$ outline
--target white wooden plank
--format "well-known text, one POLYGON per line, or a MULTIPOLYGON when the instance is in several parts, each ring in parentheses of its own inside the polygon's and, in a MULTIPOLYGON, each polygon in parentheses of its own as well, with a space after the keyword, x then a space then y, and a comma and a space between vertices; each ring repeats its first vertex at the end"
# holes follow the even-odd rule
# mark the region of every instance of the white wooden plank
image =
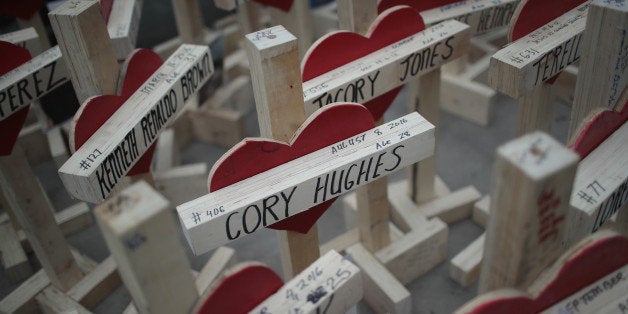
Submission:
POLYGON ((108 31, 114 51, 118 60, 123 60, 127 58, 131 52, 135 49, 138 31, 139 31, 139 23, 141 18, 142 6, 143 0, 115 0, 113 3, 107 26, 108 31))
POLYGON ((618 304, 628 301, 627 293, 628 289, 628 264, 585 287, 540 313, 548 314, 553 313, 559 314, 566 313, 623 313, 627 308, 618 304))
POLYGON ((581 53, 584 59, 580 62, 579 73, 574 92, 574 103, 572 109, 569 131, 570 140, 576 131, 592 110, 598 107, 620 111, 628 100, 628 93, 626 88, 628 83, 628 68, 626 64, 628 56, 628 5, 625 0, 610 1, 604 0, 593 0, 587 18, 587 28, 582 36, 581 53))
POLYGON ((311 114, 319 108, 330 103, 338 101, 347 101, 364 103, 408 82, 421 74, 426 73, 466 53, 469 49, 469 40, 471 33, 469 26, 456 21, 445 21, 370 54, 303 83, 303 93, 306 109, 306 114, 311 114))
POLYGON ((361 274, 360 269, 335 251, 330 251, 288 282, 278 291, 256 307, 249 313, 313 313, 344 313, 362 299, 363 292, 361 274))
POLYGON ((69 193, 79 199, 94 203, 100 202, 107 197, 118 182, 132 167, 156 139, 159 134, 170 121, 174 120, 188 98, 192 97, 209 78, 214 71, 209 49, 204 46, 182 45, 90 138, 69 159, 59 170, 60 177, 69 193))
MULTIPOLYGON (((434 143, 433 126, 415 112, 391 122, 394 127, 378 127, 357 135, 364 140, 337 153, 335 148, 337 143, 277 167, 176 207, 186 236, 195 254, 199 254, 255 231, 259 228, 296 214, 339 194, 333 195, 327 192, 327 185, 321 182, 332 173, 350 173, 350 169, 376 158, 383 164, 379 175, 384 176, 433 154, 434 143), (262 204, 266 197, 280 197, 289 210, 279 217, 274 216, 267 221, 267 211, 262 204), (259 209, 264 209, 264 222, 259 209), (380 146, 390 140, 384 148, 380 146), (254 209, 259 214, 251 214, 254 209)), ((371 181, 372 174, 365 180, 356 180, 354 172, 344 178, 349 184, 343 184, 341 195, 371 181)))
POLYGON ((568 226, 565 236, 566 244, 573 245, 588 234, 595 232, 619 210, 626 210, 625 205, 628 199, 628 145, 626 141, 628 137, 628 123, 624 123, 624 125, 608 138, 603 143, 580 162, 570 200, 571 209, 567 218, 568 226))
POLYGON ((32 56, 37 55, 41 52, 41 47, 38 35, 34 27, 29 27, 20 30, 0 35, 0 40, 12 43, 26 49, 30 52, 32 56))
POLYGON ((489 85, 512 97, 517 98, 525 92, 533 89, 562 71, 569 65, 577 62, 580 58, 582 48, 581 43, 590 2, 587 1, 526 36, 510 44, 493 55, 490 66, 489 85))

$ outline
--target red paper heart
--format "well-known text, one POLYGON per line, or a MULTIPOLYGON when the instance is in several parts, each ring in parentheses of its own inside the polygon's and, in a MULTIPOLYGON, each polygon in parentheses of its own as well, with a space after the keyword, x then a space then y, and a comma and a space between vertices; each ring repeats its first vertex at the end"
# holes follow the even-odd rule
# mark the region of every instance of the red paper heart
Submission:
MULTIPOLYGON (((156 53, 148 49, 136 49, 126 61, 122 68, 121 75, 123 79, 122 87, 119 96, 113 95, 104 95, 92 97, 86 100, 74 116, 73 126, 70 132, 70 145, 73 151, 81 147, 122 105, 164 62, 156 53)), ((149 172, 151 162, 155 147, 155 142, 137 162, 127 175, 134 175, 149 172)))
MULTIPOLYGON (((425 29, 425 26, 421 17, 417 11, 409 7, 395 7, 380 14, 371 26, 365 37, 355 33, 346 31, 334 32, 326 35, 315 42, 305 55, 303 62, 302 78, 304 82, 309 80, 394 43, 425 29)), ((375 120, 379 120, 402 88, 401 86, 363 104, 374 116, 375 120)))
MULTIPOLYGON (((285 12, 289 12, 293 3, 293 0, 254 0, 254 1, 264 5, 276 8, 281 10, 285 12)), ((299 0, 302 1, 304 0, 299 0)))
POLYGON ((281 278, 266 266, 260 265, 247 265, 222 280, 216 288, 203 303, 197 313, 202 314, 220 314, 247 313, 255 308, 259 304, 279 290, 284 284, 281 278))
POLYGON ((519 294, 505 291, 498 291, 494 297, 482 297, 474 301, 475 306, 464 308, 461 312, 478 314, 503 313, 523 314, 541 312, 599 279, 628 264, 628 238, 614 234, 604 236, 585 246, 567 258, 557 275, 543 289, 534 300, 524 293, 519 294))
MULTIPOLYGON (((303 156, 337 142, 368 130, 374 127, 375 123, 369 111, 363 105, 348 103, 338 103, 321 108, 311 115, 296 133, 290 144, 271 140, 246 138, 226 153, 212 168, 209 178, 209 191, 215 191, 303 156)), ((334 198, 305 211, 269 226, 269 228, 280 230, 289 230, 304 233, 308 232, 311 227, 333 202, 334 198)))
POLYGON ((570 147, 579 154, 581 158, 585 158, 589 154, 618 129, 628 120, 628 102, 623 107, 622 111, 618 112, 613 110, 604 110, 588 121, 581 130, 573 145, 570 147))
POLYGON ((406 5, 411 7, 420 12, 428 10, 446 5, 457 2, 462 2, 459 0, 380 0, 378 4, 378 12, 382 12, 385 10, 398 5, 406 5))
MULTIPOLYGON (((23 125, 27 117, 30 105, 28 105, 14 113, 0 122, 0 134, 2 134, 2 140, 0 143, 0 156, 10 155, 16 142, 23 125)), ((5 74, 25 63, 31 59, 31 56, 28 50, 8 42, 0 41, 0 56, 4 56, 0 60, 0 76, 5 74)))
POLYGON ((0 2, 0 13, 16 17, 25 20, 31 19, 38 10, 41 4, 42 4, 42 0, 4 0, 0 2))
MULTIPOLYGON (((563 0, 557 1, 535 0, 522 0, 518 5, 515 13, 512 19, 510 31, 508 35, 510 43, 515 41, 535 31, 555 19, 583 3, 588 0, 563 0)), ((553 84, 561 73, 558 73, 544 83, 553 84)))

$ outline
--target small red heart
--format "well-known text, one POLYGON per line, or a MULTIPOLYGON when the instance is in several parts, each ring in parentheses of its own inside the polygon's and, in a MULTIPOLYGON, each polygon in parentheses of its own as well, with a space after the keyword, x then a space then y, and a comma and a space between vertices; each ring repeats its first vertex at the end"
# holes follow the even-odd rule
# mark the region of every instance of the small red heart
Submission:
POLYGON ((628 120, 628 102, 623 107, 622 111, 618 112, 613 110, 605 110, 596 115, 593 119, 589 120, 581 130, 579 134, 571 148, 579 154, 581 158, 585 158, 589 154, 618 129, 628 120))
POLYGON ((4 0, 0 2, 0 13, 16 17, 20 19, 27 20, 31 19, 38 10, 41 4, 42 4, 42 0, 4 0))
MULTIPOLYGON (((16 142, 23 125, 27 117, 30 105, 28 105, 14 113, 0 122, 0 135, 1 133, 3 138, 0 144, 0 156, 10 155, 16 142)), ((0 76, 5 74, 25 63, 31 59, 31 56, 28 50, 8 42, 0 41, 0 56, 4 56, 0 60, 0 76)))
MULTIPOLYGON (((375 123, 369 111, 363 105, 348 103, 338 103, 318 109, 299 129, 289 144, 277 141, 261 139, 245 139, 228 151, 212 168, 209 178, 209 192, 215 191, 303 156, 337 142, 366 131, 374 127, 375 123)), ((304 233, 308 232, 311 227, 333 202, 334 198, 305 211, 269 226, 269 228, 280 230, 289 230, 304 233)))
MULTIPOLYGON (((371 26, 366 36, 362 36, 356 33, 345 31, 335 32, 325 35, 313 44, 304 57, 302 75, 303 82, 309 80, 369 54, 412 35, 425 29, 425 26, 421 17, 417 11, 409 7, 395 7, 380 14, 371 26)), ((374 116, 375 120, 379 120, 402 88, 401 86, 363 104, 374 116)))
POLYGON ((262 302, 279 290, 284 284, 281 278, 268 267, 261 265, 247 265, 222 280, 216 288, 203 303, 197 313, 202 314, 216 314, 247 313, 252 310, 262 302), (250 286, 253 282, 254 286, 250 286))
MULTIPOLYGON (((522 0, 519 4, 511 22, 511 28, 508 36, 511 43, 531 33, 583 3, 588 0, 565 0, 557 1, 535 0, 522 0)), ((544 83, 553 84, 561 73, 558 73, 544 83)))
POLYGON ((508 296, 501 290, 502 296, 486 297, 475 306, 469 309, 463 309, 465 313, 483 314, 496 313, 539 313, 580 290, 599 279, 628 264, 628 238, 615 235, 606 235, 579 250, 567 258, 557 275, 543 289, 534 300, 522 292, 520 295, 508 296))
POLYGON ((460 2, 460 0, 380 0, 378 4, 378 12, 382 12, 385 10, 398 5, 406 5, 411 7, 420 12, 428 10, 446 5, 457 2, 460 2))
MULTIPOLYGON (((126 61, 122 68, 121 75, 123 79, 122 87, 119 96, 113 95, 104 95, 92 97, 86 100, 74 116, 72 128, 70 132, 70 146, 73 151, 79 148, 115 113, 134 92, 163 64, 163 60, 155 53, 148 49, 136 49, 126 61)), ((153 154, 155 147, 155 142, 137 162, 127 175, 134 175, 149 172, 153 154)))
POLYGON ((253 0, 256 2, 260 3, 260 4, 272 7, 279 9, 285 12, 289 12, 293 3, 293 0, 253 0))

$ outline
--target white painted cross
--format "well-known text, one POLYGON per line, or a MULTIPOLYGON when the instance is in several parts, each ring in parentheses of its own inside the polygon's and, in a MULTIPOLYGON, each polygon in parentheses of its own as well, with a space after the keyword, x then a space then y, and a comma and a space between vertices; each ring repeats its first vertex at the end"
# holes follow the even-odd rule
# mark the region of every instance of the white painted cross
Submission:
POLYGON ((213 73, 213 64, 208 47, 189 45, 183 45, 113 114, 85 144, 81 146, 59 170, 60 177, 70 194, 82 200, 98 204, 107 197, 121 178, 127 173, 152 144, 166 125, 177 117, 187 99, 193 96, 213 73))
POLYGON ((416 112, 391 122, 392 127, 384 126, 356 135, 361 141, 351 145, 346 144, 350 139, 329 146, 189 202, 178 206, 177 210, 187 239, 196 255, 201 254, 230 241, 253 233, 257 230, 306 210, 331 198, 341 195, 367 183, 376 177, 389 175, 432 154, 434 145, 433 126, 416 112), (278 199, 272 206, 268 205, 270 198, 278 199), (340 191, 332 191, 334 185, 341 185, 340 191), (348 146, 339 152, 336 149, 340 146, 348 146), (369 164, 378 165, 378 167, 365 167, 369 164), (271 207, 277 205, 276 209, 271 207))

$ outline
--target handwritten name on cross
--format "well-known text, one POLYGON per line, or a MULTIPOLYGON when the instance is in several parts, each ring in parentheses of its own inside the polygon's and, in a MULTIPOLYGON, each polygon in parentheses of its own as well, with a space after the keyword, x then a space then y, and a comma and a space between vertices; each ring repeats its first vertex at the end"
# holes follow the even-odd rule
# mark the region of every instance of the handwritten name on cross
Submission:
POLYGON ((169 122, 176 118, 188 98, 194 95, 213 73, 214 69, 209 49, 203 46, 182 45, 99 129, 85 144, 81 146, 59 170, 60 177, 69 193, 79 199, 97 204, 107 197, 121 178, 126 174, 146 151, 169 122))

